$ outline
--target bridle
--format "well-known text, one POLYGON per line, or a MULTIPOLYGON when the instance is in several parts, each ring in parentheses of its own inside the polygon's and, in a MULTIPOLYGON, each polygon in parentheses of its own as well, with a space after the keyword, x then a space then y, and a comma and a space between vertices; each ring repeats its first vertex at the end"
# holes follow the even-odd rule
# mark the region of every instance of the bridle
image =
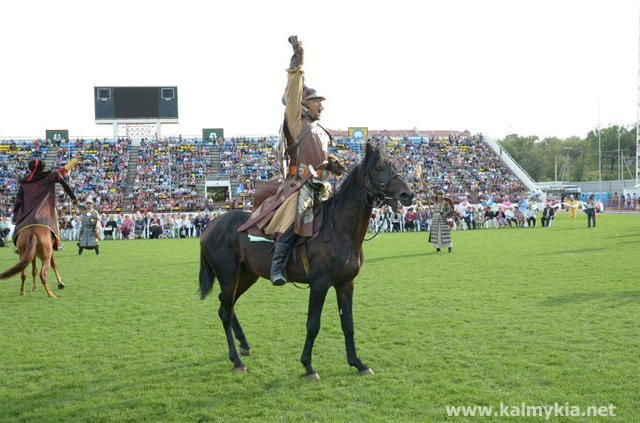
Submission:
POLYGON ((365 199, 365 205, 378 208, 387 200, 393 200, 393 198, 386 195, 387 188, 394 179, 399 177, 398 173, 393 171, 393 166, 387 162, 385 181, 372 181, 369 173, 366 174, 364 183, 365 199))
MULTIPOLYGON (((366 173, 364 184, 365 198, 364 202, 367 207, 372 207, 379 208, 388 200, 394 200, 394 198, 386 195, 386 191, 391 182, 399 176, 391 164, 387 163, 387 171, 385 177, 385 181, 380 181, 376 183, 373 182, 368 172, 366 173)), ((374 235, 368 239, 366 238, 362 241, 371 241, 380 233, 382 225, 380 225, 374 235)))

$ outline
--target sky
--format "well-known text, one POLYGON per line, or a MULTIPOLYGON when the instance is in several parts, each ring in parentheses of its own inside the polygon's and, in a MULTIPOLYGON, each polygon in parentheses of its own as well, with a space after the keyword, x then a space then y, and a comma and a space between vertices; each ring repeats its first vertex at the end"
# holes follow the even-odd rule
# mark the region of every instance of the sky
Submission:
POLYGON ((598 125, 633 124, 637 119, 640 2, 629 0, 587 1, 367 1, 135 1, 2 1, 0 9, 0 137, 43 137, 46 129, 68 129, 71 136, 111 136, 111 127, 94 123, 93 86, 131 86, 178 85, 179 124, 163 126, 162 135, 199 135, 203 127, 223 127, 226 135, 276 135, 283 116, 282 97, 291 50, 286 37, 297 33, 305 49, 305 81, 327 98, 321 123, 331 129, 365 126, 374 129, 468 130, 499 138, 509 134, 568 137, 583 136, 598 125))

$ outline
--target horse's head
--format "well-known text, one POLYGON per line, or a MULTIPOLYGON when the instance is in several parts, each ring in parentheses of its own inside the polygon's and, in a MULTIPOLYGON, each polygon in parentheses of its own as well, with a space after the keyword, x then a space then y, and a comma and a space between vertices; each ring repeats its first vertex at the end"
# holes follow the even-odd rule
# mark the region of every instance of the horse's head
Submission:
POLYGON ((367 142, 364 160, 362 163, 364 174, 365 191, 368 197, 379 203, 382 202, 387 204, 397 211, 397 207, 398 201, 405 206, 411 206, 414 194, 395 167, 381 154, 379 149, 367 142))

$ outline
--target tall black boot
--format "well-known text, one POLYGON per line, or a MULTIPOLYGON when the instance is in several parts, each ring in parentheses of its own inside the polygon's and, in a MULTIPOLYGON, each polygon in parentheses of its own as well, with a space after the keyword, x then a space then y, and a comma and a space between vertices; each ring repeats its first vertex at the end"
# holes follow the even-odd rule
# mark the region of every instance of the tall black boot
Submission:
POLYGON ((83 249, 82 247, 78 247, 78 255, 82 255, 83 249))
POLYGON ((97 246, 96 245, 95 252, 98 257, 100 253, 99 252, 99 247, 97 246))
POLYGON ((282 286, 287 282, 287 278, 285 270, 289 255, 291 251, 291 247, 289 244, 281 242, 276 242, 275 248, 271 264, 270 275, 271 282, 275 286, 282 286))

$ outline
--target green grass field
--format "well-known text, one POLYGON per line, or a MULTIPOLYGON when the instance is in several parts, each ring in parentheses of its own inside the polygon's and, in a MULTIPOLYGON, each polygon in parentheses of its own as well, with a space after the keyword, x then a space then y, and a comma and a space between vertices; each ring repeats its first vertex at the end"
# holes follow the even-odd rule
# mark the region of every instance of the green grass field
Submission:
MULTIPOLYGON (((361 377, 347 363, 334 293, 330 292, 324 309, 323 324, 314 348, 314 366, 323 379, 316 383, 304 379, 299 359, 304 341, 308 292, 289 285, 277 289, 262 279, 239 301, 236 310, 254 353, 245 359, 247 373, 232 373, 222 327, 217 315, 219 287, 203 302, 198 297, 199 244, 197 240, 103 241, 99 258, 89 251, 79 258, 71 242, 57 257, 66 289, 57 291, 53 271, 48 278, 58 299, 48 299, 40 282, 36 292, 18 296, 19 276, 0 284, 0 422, 129 422, 290 421, 411 422, 472 421, 445 415, 445 405, 547 405, 557 402, 584 407, 615 404, 617 417, 600 420, 634 422, 640 413, 640 215, 600 215, 597 229, 587 229, 584 216, 572 221, 561 215, 551 228, 454 232, 454 254, 438 253, 427 243, 425 233, 383 234, 365 245, 365 265, 355 284, 354 311, 357 349, 362 360, 376 372, 373 377, 361 377)), ((0 250, 0 268, 6 269, 18 259, 10 247, 0 250)), ((541 421, 545 418, 495 418, 478 421, 541 421)), ((550 421, 600 421, 595 418, 556 418, 550 421)))

